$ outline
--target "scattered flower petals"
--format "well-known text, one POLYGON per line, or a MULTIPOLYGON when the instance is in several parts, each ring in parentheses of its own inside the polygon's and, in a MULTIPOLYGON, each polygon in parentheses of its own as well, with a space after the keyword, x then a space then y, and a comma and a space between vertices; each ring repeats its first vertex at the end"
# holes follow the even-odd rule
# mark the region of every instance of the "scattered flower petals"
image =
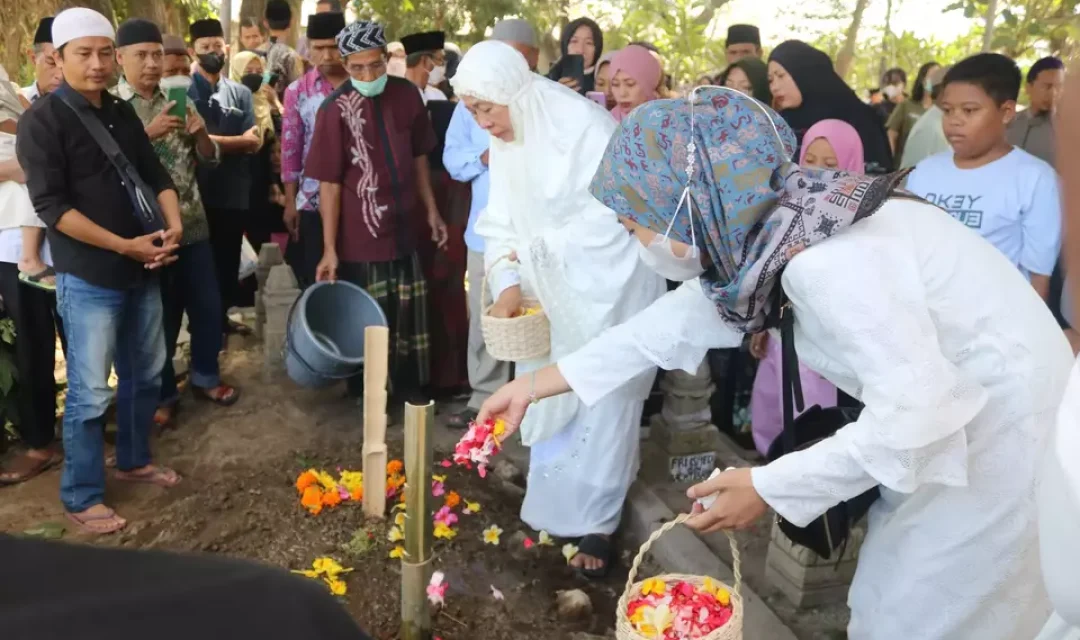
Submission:
POLYGON ((399 475, 403 474, 404 470, 404 463, 400 460, 392 460, 387 463, 387 475, 399 475))
POLYGON ((432 486, 432 495, 436 497, 444 496, 445 490, 443 482, 433 481, 432 486))
POLYGON ((445 603, 445 593, 449 584, 444 582, 444 574, 440 570, 433 573, 426 590, 428 599, 433 606, 443 606, 445 603))
POLYGON ((440 466, 444 468, 449 468, 453 466, 453 465, 452 461, 448 459, 445 459, 440 462, 440 466))
POLYGON ((435 538, 450 540, 457 536, 457 532, 448 525, 440 522, 435 524, 433 534, 435 538))
POLYGON ((530 538, 526 537, 523 542, 524 548, 527 549, 531 549, 535 545, 534 541, 530 538))
POLYGON ((336 561, 328 557, 320 557, 313 560, 311 570, 293 570, 292 573, 299 574, 311 579, 320 579, 326 584, 333 595, 340 596, 346 593, 347 587, 344 581, 339 578, 342 574, 352 572, 353 568, 344 568, 336 561))
POLYGON ((461 500, 460 496, 456 491, 451 491, 446 494, 445 501, 445 505, 451 509, 456 507, 460 504, 461 500))
POLYGON ((449 507, 443 506, 435 515, 433 520, 437 523, 441 523, 449 527, 455 525, 458 521, 458 517, 453 513, 449 507))
POLYGON ((666 583, 659 579, 655 578, 651 578, 644 581, 641 591, 643 595, 663 595, 666 590, 666 583))
POLYGON ((554 546, 555 543, 552 537, 545 531, 541 530, 538 536, 538 544, 541 546, 554 546))
POLYGON ((395 526, 390 529, 388 536, 388 540, 391 542, 398 542, 404 540, 404 535, 402 531, 399 527, 395 526))
POLYGON ((441 483, 445 483, 447 477, 448 476, 444 475, 433 474, 432 477, 433 481, 439 482, 441 483))
POLYGON ((483 531, 483 539, 485 544, 498 545, 500 541, 500 537, 503 532, 501 528, 496 525, 492 525, 483 531))
POLYGON ((506 601, 503 593, 492 585, 490 586, 493 598, 498 601, 506 601))
POLYGON ((726 588, 706 578, 700 587, 682 580, 668 585, 662 579, 652 578, 642 584, 641 595, 628 603, 626 612, 630 622, 640 635, 659 640, 671 640, 687 638, 703 638, 727 624, 733 613, 730 601, 730 594, 726 588))
POLYGON ((490 457, 500 450, 499 435, 505 433, 505 423, 501 420, 490 420, 482 424, 471 423, 467 432, 456 445, 453 460, 455 464, 470 468, 473 463, 477 464, 479 473, 482 478, 486 476, 490 457))
POLYGON ((399 503, 392 506, 391 511, 393 512, 406 510, 406 504, 403 502, 399 502, 399 503))
POLYGON ((562 553, 568 565, 574 557, 578 554, 580 548, 570 543, 566 543, 562 548, 562 553))
POLYGON ((328 586, 332 595, 341 596, 345 595, 347 591, 347 586, 344 581, 337 579, 324 579, 324 581, 328 586))
POLYGON ((481 504, 477 502, 473 502, 465 501, 465 508, 461 511, 465 514, 473 514, 481 512, 481 504))
POLYGON ((399 559, 404 558, 406 554, 405 550, 403 546, 397 545, 390 551, 389 556, 392 559, 399 559))
POLYGON ((394 524, 399 527, 404 528, 406 519, 406 512, 402 512, 395 515, 394 524))

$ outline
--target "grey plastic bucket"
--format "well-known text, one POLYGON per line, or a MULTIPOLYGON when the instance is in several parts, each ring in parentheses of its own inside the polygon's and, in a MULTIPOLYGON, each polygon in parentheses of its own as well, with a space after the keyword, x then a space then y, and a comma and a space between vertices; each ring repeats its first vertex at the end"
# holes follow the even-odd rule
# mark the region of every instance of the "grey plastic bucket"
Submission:
POLYGON ((288 376, 299 385, 311 388, 320 388, 332 385, 335 381, 351 377, 359 373, 363 364, 365 328, 369 326, 387 326, 386 316, 377 302, 367 291, 352 283, 339 281, 335 283, 322 282, 309 287, 298 299, 291 310, 285 339, 285 363, 288 376))

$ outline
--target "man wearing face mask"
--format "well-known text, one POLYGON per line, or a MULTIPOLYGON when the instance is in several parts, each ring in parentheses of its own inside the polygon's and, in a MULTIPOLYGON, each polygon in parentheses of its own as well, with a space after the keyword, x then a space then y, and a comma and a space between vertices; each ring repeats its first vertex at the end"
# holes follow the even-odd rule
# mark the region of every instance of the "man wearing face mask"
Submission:
POLYGON ((406 69, 406 56, 404 47, 401 42, 396 41, 388 43, 387 48, 389 56, 388 65, 388 74, 392 76, 401 77, 405 77, 406 69))
POLYGON ((879 104, 875 108, 886 123, 896 106, 904 101, 906 97, 905 92, 907 81, 906 73, 903 69, 897 68, 887 70, 882 77, 882 92, 886 98, 879 104))
POLYGON ((445 77, 446 68, 445 47, 445 34, 441 32, 424 32, 403 37, 401 41, 406 54, 406 67, 405 77, 419 88, 425 104, 430 100, 447 100, 447 96, 436 87, 445 77))
POLYGON ((248 88, 229 79, 223 72, 228 49, 220 22, 213 19, 195 21, 189 28, 191 43, 190 53, 198 62, 187 94, 204 120, 211 137, 218 145, 222 155, 220 164, 215 168, 200 167, 197 171, 199 189, 205 205, 221 297, 222 326, 226 333, 250 333, 246 328, 227 319, 227 311, 237 297, 240 250, 244 228, 250 206, 251 174, 251 154, 256 154, 263 144, 255 118, 252 93, 248 88))
POLYGON ((214 168, 219 164, 219 151, 192 103, 185 102, 183 118, 176 116, 175 102, 170 100, 160 84, 164 65, 163 37, 157 25, 147 20, 134 18, 122 23, 117 30, 117 58, 123 73, 113 93, 132 106, 141 121, 158 157, 170 175, 177 190, 183 227, 176 263, 163 269, 161 286, 165 328, 166 360, 159 406, 155 419, 158 424, 168 423, 178 396, 172 362, 183 314, 188 313, 192 352, 191 380, 196 393, 218 398, 238 398, 236 390, 220 382, 218 355, 222 345, 221 302, 209 238, 209 228, 196 178, 196 167, 214 168))
MULTIPOLYGON (((447 232, 432 193, 427 155, 436 143, 430 119, 415 86, 402 79, 387 76, 387 54, 383 26, 363 20, 350 25, 336 37, 350 80, 332 93, 320 107, 304 175, 320 182, 319 206, 323 224, 324 252, 315 277, 320 281, 346 280, 368 289, 390 319, 390 377, 395 400, 419 400, 429 377, 428 328, 426 286, 415 246, 417 209, 422 210, 433 241, 440 247, 446 244, 447 232)), ((349 381, 349 390, 358 396, 362 391, 361 375, 349 381)))

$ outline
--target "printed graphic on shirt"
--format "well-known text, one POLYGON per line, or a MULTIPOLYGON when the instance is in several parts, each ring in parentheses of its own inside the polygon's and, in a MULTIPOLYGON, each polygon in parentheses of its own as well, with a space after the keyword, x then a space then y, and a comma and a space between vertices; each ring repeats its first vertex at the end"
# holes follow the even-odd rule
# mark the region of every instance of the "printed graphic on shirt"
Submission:
POLYGON ((980 202, 984 197, 968 194, 942 194, 930 192, 924 195, 926 200, 944 209, 957 220, 969 227, 975 229, 980 229, 982 226, 984 210, 980 202))

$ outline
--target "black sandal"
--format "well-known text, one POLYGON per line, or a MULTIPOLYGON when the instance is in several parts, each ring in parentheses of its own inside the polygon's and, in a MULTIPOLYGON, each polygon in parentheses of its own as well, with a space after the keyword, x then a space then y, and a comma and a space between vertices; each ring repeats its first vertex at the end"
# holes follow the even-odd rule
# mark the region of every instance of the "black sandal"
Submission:
POLYGON ((53 267, 47 267, 34 275, 27 272, 19 272, 19 279, 22 283, 54 294, 56 290, 55 284, 49 284, 42 281, 49 277, 55 277, 56 273, 53 267))
POLYGON ((577 571, 583 576, 589 579, 603 579, 608 575, 614 556, 614 543, 611 537, 605 537, 594 534, 590 534, 583 537, 578 543, 578 554, 584 554, 601 560, 604 564, 598 569, 577 568, 577 571))

